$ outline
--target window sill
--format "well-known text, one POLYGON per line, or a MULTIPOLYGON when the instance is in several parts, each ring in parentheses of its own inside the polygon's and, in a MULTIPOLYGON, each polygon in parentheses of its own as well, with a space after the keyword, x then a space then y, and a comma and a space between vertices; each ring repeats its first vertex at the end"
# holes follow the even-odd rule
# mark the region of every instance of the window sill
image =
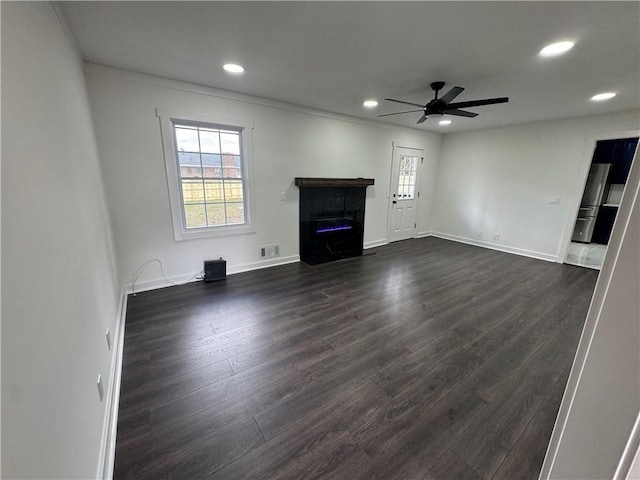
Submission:
POLYGON ((255 229, 249 225, 243 225, 241 226, 233 227, 233 226, 213 228, 205 228, 174 231, 176 242, 201 239, 214 238, 227 236, 255 234, 255 229))

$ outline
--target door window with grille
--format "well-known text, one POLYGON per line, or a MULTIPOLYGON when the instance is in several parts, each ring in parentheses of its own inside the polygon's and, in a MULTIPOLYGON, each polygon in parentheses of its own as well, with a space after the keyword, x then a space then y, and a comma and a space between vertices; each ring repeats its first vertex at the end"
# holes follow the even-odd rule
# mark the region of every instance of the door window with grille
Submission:
POLYGON ((419 157, 416 156, 402 155, 399 164, 399 171, 397 191, 397 200, 410 200, 415 198, 417 169, 419 157))

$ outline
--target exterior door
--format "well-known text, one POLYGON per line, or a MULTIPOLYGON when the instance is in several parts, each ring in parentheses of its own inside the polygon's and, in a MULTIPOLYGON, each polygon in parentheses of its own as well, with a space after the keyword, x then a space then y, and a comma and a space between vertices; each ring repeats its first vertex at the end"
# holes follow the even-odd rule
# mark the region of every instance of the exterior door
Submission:
POLYGON ((390 207, 388 223, 389 227, 389 242, 415 238, 417 229, 416 220, 416 210, 419 193, 417 186, 418 170, 423 158, 423 150, 401 147, 394 147, 391 176, 390 207))

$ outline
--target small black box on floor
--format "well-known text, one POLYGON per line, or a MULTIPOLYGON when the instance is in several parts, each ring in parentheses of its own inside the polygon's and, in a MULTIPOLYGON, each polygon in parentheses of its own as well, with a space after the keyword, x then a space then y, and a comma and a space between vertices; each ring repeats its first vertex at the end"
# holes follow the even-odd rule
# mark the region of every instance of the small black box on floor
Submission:
POLYGON ((226 279, 226 261, 222 259, 217 260, 204 261, 204 281, 207 282, 222 280, 226 279))

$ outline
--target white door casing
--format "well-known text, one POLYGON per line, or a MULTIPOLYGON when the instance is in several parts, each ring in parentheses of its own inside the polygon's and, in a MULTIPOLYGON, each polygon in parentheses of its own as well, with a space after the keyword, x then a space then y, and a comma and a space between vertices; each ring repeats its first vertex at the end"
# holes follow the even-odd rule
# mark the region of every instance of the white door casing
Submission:
POLYGON ((423 150, 405 147, 394 147, 393 151, 390 184, 388 228, 388 236, 389 242, 399 241, 411 238, 415 238, 417 229, 416 213, 419 195, 418 184, 418 171, 423 159, 423 150))

